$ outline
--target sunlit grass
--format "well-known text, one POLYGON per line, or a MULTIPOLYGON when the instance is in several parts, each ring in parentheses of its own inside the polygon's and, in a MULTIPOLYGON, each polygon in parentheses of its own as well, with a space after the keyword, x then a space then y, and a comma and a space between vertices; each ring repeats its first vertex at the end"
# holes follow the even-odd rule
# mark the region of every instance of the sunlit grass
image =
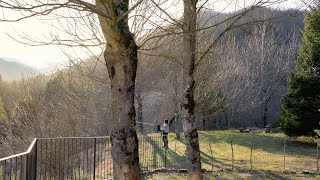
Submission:
MULTIPOLYGON (((202 168, 208 170, 231 169, 247 169, 260 170, 283 171, 299 171, 307 169, 315 171, 317 167, 316 164, 317 157, 315 144, 311 144, 306 141, 296 140, 286 138, 284 134, 280 133, 269 134, 267 133, 252 134, 246 133, 239 133, 235 130, 231 131, 210 131, 206 132, 200 131, 199 134, 201 153, 202 163, 202 168), (232 149, 233 151, 233 155, 234 159, 232 159, 232 149)), ((169 149, 167 152, 167 168, 171 169, 179 168, 186 169, 185 146, 184 138, 175 141, 174 134, 169 134, 169 149)), ((165 151, 163 148, 161 151, 165 151)))
MULTIPOLYGON (((269 171, 255 171, 243 172, 231 171, 229 172, 216 172, 204 173, 204 176, 203 174, 205 180, 246 180, 250 179, 259 180, 264 179, 271 180, 282 179, 287 180, 285 179, 296 180, 306 180, 304 179, 312 180, 316 180, 320 178, 318 175, 295 174, 286 173, 282 173, 280 172, 276 173, 269 171)), ((171 173, 159 173, 155 174, 146 176, 143 176, 142 180, 150 180, 148 179, 157 180, 183 180, 188 179, 188 178, 187 174, 171 173)))
MULTIPOLYGON (((259 133, 255 134, 245 133, 240 133, 234 129, 229 131, 206 131, 208 132, 199 131, 199 135, 201 154, 202 168, 214 172, 205 174, 205 179, 293 179, 320 179, 320 177, 315 175, 306 175, 300 174, 302 170, 308 170, 316 172, 317 168, 317 152, 316 145, 311 138, 304 137, 296 139, 288 138, 282 133, 259 133), (250 172, 251 177, 241 176, 241 172, 250 172), (232 149, 234 158, 232 160, 232 149), (291 173, 282 173, 284 172, 293 172, 291 173)), ((186 169, 185 146, 184 139, 176 140, 174 134, 169 134, 169 148, 166 155, 167 160, 166 169, 186 169)), ((162 173, 148 176, 145 179, 187 179, 187 174, 180 174, 162 173)), ((160 150, 165 153, 165 148, 160 150)))

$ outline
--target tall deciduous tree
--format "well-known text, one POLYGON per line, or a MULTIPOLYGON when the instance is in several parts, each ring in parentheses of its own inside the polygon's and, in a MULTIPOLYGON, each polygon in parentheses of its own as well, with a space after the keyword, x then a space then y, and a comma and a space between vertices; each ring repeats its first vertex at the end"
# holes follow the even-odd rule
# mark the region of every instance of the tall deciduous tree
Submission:
POLYGON ((303 34, 303 40, 302 45, 300 48, 298 57, 296 61, 296 73, 289 78, 288 95, 282 100, 282 115, 279 123, 287 135, 291 136, 310 135, 314 134, 313 130, 319 128, 320 110, 320 67, 319 69, 320 61, 320 6, 318 6, 310 12, 305 18, 305 26, 303 34))
POLYGON ((106 1, 98 0, 96 6, 104 12, 108 14, 112 18, 107 18, 103 16, 99 16, 99 19, 104 37, 107 43, 104 56, 108 70, 111 85, 112 99, 112 111, 115 124, 114 130, 111 133, 112 151, 114 175, 114 179, 140 179, 140 172, 138 150, 138 140, 135 128, 135 111, 134 102, 135 82, 137 67, 137 52, 138 48, 134 40, 133 36, 129 30, 128 21, 127 17, 121 19, 122 14, 128 11, 129 1, 106 1))
POLYGON ((182 109, 182 113, 184 118, 183 126, 186 142, 187 158, 189 179, 203 179, 201 167, 200 155, 199 138, 197 130, 195 126, 195 106, 196 104, 194 98, 195 80, 194 76, 195 72, 196 50, 196 45, 197 13, 197 0, 184 0, 183 30, 183 78, 184 98, 181 105, 182 109))

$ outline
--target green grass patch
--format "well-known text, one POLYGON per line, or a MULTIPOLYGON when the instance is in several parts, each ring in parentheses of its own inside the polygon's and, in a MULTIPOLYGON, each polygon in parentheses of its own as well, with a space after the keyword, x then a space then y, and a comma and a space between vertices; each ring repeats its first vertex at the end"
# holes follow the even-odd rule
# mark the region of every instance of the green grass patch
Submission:
MULTIPOLYGON (((234 130, 228 131, 199 131, 199 135, 201 154, 202 168, 208 170, 217 171, 225 169, 244 170, 254 170, 275 171, 279 172, 284 171, 300 172, 303 170, 317 171, 317 154, 316 145, 308 140, 304 139, 295 139, 287 138, 283 133, 276 133, 272 134, 264 133, 251 134, 247 133, 240 133, 234 130)), ((169 133, 169 149, 165 150, 157 144, 156 150, 149 149, 150 153, 156 153, 152 156, 160 158, 159 162, 163 163, 162 165, 168 169, 186 169, 186 160, 185 156, 186 152, 184 139, 176 140, 174 134, 169 133)), ((142 157, 139 160, 148 162, 148 158, 151 162, 150 157, 142 157)), ((154 145, 156 143, 151 141, 149 142, 154 145)), ((156 165, 153 159, 154 167, 158 166, 156 165)))

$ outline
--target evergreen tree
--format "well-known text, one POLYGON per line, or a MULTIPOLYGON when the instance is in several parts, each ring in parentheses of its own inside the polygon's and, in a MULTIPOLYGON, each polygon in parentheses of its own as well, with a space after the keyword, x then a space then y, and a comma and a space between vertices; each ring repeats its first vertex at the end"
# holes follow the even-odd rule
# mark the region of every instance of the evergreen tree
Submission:
POLYGON ((280 126, 284 129, 285 133, 290 136, 299 136, 304 135, 309 136, 314 134, 314 129, 319 129, 320 113, 320 68, 319 70, 320 62, 320 5, 314 9, 304 19, 305 26, 303 34, 303 41, 299 51, 298 57, 296 61, 296 72, 289 77, 288 88, 288 92, 287 96, 283 98, 281 112, 282 110, 282 115, 279 121, 280 126))

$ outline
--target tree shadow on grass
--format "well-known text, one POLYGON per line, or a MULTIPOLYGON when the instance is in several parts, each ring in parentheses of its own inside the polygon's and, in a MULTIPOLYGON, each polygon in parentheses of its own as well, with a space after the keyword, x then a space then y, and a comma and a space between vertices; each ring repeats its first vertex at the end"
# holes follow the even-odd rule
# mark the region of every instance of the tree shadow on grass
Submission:
POLYGON ((170 149, 166 149, 162 147, 162 137, 160 136, 144 136, 144 141, 150 144, 151 147, 149 152, 148 152, 150 156, 149 159, 151 159, 151 160, 147 162, 151 163, 146 166, 153 167, 151 169, 165 168, 174 167, 177 165, 177 161, 179 162, 185 157, 178 154, 174 151, 169 148, 170 149))
MULTIPOLYGON (((144 136, 144 141, 150 144, 151 148, 149 152, 146 152, 150 154, 149 155, 147 163, 150 163, 148 164, 144 164, 147 170, 152 170, 161 168, 174 169, 187 169, 187 164, 186 155, 185 151, 182 153, 177 153, 175 149, 174 144, 171 142, 168 149, 162 148, 162 140, 160 135, 160 137, 152 136, 144 136)), ((200 152, 201 156, 201 162, 210 165, 215 167, 213 168, 220 168, 229 167, 231 166, 227 164, 214 158, 202 151, 200 152)), ((183 139, 179 139, 181 140, 176 140, 184 145, 185 144, 183 139)), ((180 151, 181 152, 181 148, 180 151)))
MULTIPOLYGON (((211 166, 211 169, 221 169, 231 167, 231 164, 223 163, 227 161, 229 160, 224 159, 220 159, 220 160, 216 158, 215 157, 214 155, 212 156, 208 154, 202 150, 200 146, 201 163, 204 164, 202 165, 206 164, 206 166, 211 166)), ((187 165, 186 157, 186 153, 185 151, 183 155, 179 155, 180 163, 181 161, 180 169, 185 169, 187 168, 186 164, 187 165)), ((173 140, 176 141, 182 144, 184 144, 183 145, 185 149, 185 139, 183 138, 179 138, 181 139, 177 139, 173 140)), ((177 158, 176 156, 172 156, 172 159, 176 159, 177 158)))
MULTIPOLYGON (((217 180, 224 179, 236 179, 243 180, 241 179, 252 180, 259 180, 264 179, 273 180, 287 180, 292 179, 291 177, 286 174, 282 173, 278 173, 267 171, 260 171, 242 170, 237 171, 239 170, 230 171, 232 170, 229 170, 225 171, 220 171, 208 172, 204 174, 204 179, 206 180, 213 179, 217 180)), ((294 175, 291 176, 294 177, 294 175)))
POLYGON ((211 170, 216 169, 222 169, 231 168, 231 162, 230 164, 228 163, 224 163, 230 160, 222 159, 220 159, 220 160, 211 156, 206 153, 202 151, 201 152, 201 159, 202 167, 205 167, 202 165, 206 164, 210 166, 211 166, 211 170))
MULTIPOLYGON (((259 180, 263 179, 272 180, 280 180, 301 179, 319 179, 319 175, 307 175, 303 174, 287 173, 277 172, 265 171, 261 171, 239 170, 241 171, 233 170, 235 171, 227 170, 223 170, 225 171, 218 170, 220 171, 205 172, 204 175, 204 180, 223 180, 227 179, 252 180, 259 180)), ((188 175, 186 171, 181 172, 168 170, 161 170, 163 171, 158 171, 147 174, 143 174, 142 177, 143 180, 152 179, 187 179, 188 175)))

